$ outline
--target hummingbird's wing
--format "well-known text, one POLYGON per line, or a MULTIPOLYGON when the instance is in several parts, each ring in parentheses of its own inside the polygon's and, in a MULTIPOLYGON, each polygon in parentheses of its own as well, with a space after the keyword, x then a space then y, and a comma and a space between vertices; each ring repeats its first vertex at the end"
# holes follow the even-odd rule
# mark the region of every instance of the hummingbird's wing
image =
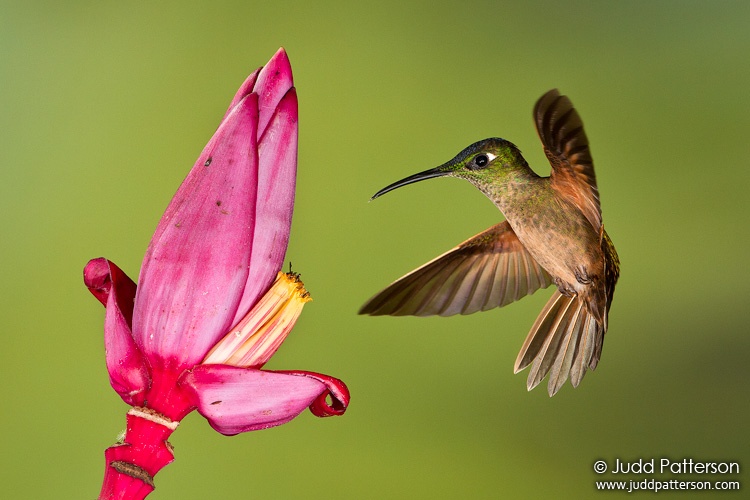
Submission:
POLYGON ((359 310, 359 314, 400 316, 404 315, 427 316, 433 315, 448 316, 456 314, 468 314, 505 305, 550 285, 553 279, 533 258, 520 242, 508 223, 504 221, 471 238, 399 279, 367 301, 359 310))
POLYGON ((592 159, 581 119, 567 96, 560 95, 558 89, 553 89, 542 96, 537 102, 534 109, 534 116, 537 132, 543 144, 545 153, 552 167, 551 184, 560 195, 578 207, 596 231, 600 231, 602 220, 599 196, 592 159))

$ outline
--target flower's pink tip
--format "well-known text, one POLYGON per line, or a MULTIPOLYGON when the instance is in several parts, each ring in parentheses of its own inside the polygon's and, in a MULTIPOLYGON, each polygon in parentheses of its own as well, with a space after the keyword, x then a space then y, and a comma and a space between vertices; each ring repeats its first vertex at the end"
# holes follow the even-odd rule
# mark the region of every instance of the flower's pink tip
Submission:
POLYGON ((104 304, 106 308, 104 329, 105 333, 105 357, 111 385, 127 404, 138 405, 143 403, 146 391, 150 384, 149 371, 141 352, 135 344, 131 330, 131 322, 136 285, 130 278, 113 263, 103 258, 90 260, 84 270, 84 282, 94 296, 104 304))
POLYGON ((313 372, 301 371, 278 371, 275 373, 281 373, 312 378, 319 381, 325 385, 327 390, 320 394, 309 407, 310 411, 317 417, 339 416, 344 414, 349 404, 350 398, 350 394, 348 389, 344 382, 336 378, 326 375, 313 372), (331 400, 330 405, 328 401, 329 396, 331 400))
POLYGON ((196 365, 232 325, 248 276, 256 216, 256 200, 258 184, 257 122, 258 118, 257 95, 249 94, 236 105, 221 124, 172 200, 161 220, 152 239, 142 265, 133 319, 133 335, 138 345, 151 361, 156 357, 176 369, 196 365))
POLYGON ((275 111, 283 96, 294 86, 291 65, 287 55, 284 49, 280 48, 269 61, 261 70, 257 78, 253 91, 259 95, 259 123, 258 127, 259 137, 263 134, 275 111))
POLYGON ((264 67, 256 69, 243 83, 236 93, 223 119, 227 117, 234 106, 250 93, 256 93, 259 97, 259 123, 258 132, 259 136, 264 132, 280 100, 293 86, 293 78, 291 66, 287 55, 284 49, 280 48, 264 67))
MULTIPOLYGON (((228 435, 263 429, 283 424, 291 420, 304 410, 329 393, 329 386, 320 375, 302 376, 305 372, 276 372, 222 365, 200 365, 185 373, 179 383, 191 395, 198 410, 218 432, 228 435)), ((348 391, 345 391, 344 401, 348 403, 348 391)))

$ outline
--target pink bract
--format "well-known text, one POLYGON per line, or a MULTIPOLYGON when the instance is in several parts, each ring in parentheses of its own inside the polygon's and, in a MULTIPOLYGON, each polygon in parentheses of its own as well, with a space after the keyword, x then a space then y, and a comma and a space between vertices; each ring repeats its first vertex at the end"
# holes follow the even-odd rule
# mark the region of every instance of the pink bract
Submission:
POLYGON ((84 269, 84 282, 91 292, 106 308, 105 323, 106 361, 112 387, 133 408, 128 415, 128 429, 123 443, 106 450, 107 470, 100 498, 144 498, 153 488, 153 475, 174 458, 166 440, 186 414, 197 408, 217 431, 228 435, 280 425, 292 419, 307 407, 317 416, 342 415, 349 403, 349 392, 340 380, 313 372, 296 371, 276 372, 224 364, 201 364, 206 355, 234 326, 238 324, 269 289, 282 266, 290 232, 296 178, 298 123, 297 96, 287 55, 281 48, 266 66, 252 73, 238 90, 218 128, 168 206, 149 245, 140 272, 138 286, 113 263, 103 258, 91 260, 84 269))

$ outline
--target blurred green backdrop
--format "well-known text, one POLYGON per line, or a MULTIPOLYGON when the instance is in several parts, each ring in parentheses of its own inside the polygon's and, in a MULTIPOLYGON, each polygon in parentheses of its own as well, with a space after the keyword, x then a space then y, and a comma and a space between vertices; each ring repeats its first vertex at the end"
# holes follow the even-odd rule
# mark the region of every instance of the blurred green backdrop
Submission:
POLYGON ((750 5, 746 2, 456 2, 194 2, 0 2, 0 114, 3 167, 0 188, 2 296, 0 368, 4 400, 0 416, 0 480, 5 498, 95 498, 103 475, 103 453, 124 426, 126 406, 109 387, 103 353, 103 309, 83 287, 80 271, 89 258, 107 256, 135 278, 146 246, 166 204, 212 134, 240 82, 283 45, 290 54, 300 101, 301 128, 297 203, 289 256, 315 298, 269 367, 316 370, 343 378, 353 393, 346 416, 321 420, 306 414, 279 428, 227 438, 215 433, 197 413, 188 417, 172 438, 177 460, 158 475, 153 499, 244 498, 595 498, 594 480, 617 477, 592 473, 594 460, 662 458, 750 462, 748 207, 750 106, 750 5), (530 118, 535 99, 554 86, 570 96, 584 119, 595 160, 606 226, 619 251, 623 265, 602 363, 575 391, 568 385, 552 400, 541 387, 527 394, 524 374, 511 374, 516 353, 550 291, 544 291, 506 308, 461 318, 369 318, 354 314, 363 301, 393 279, 501 219, 491 203, 464 181, 440 180, 408 187, 368 205, 368 197, 389 182, 444 162, 470 142, 494 135, 516 142, 539 173, 549 172, 530 118))

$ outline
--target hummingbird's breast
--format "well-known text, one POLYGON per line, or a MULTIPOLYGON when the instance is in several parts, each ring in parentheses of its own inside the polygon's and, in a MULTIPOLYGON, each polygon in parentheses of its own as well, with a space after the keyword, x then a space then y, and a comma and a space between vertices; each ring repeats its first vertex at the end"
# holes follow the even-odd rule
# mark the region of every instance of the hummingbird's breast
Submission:
POLYGON ((548 178, 538 178, 538 182, 516 186, 508 186, 505 195, 494 201, 501 210, 521 242, 538 263, 558 282, 558 286, 579 293, 597 284, 603 273, 603 257, 598 233, 577 207, 563 199, 551 188, 548 178))

